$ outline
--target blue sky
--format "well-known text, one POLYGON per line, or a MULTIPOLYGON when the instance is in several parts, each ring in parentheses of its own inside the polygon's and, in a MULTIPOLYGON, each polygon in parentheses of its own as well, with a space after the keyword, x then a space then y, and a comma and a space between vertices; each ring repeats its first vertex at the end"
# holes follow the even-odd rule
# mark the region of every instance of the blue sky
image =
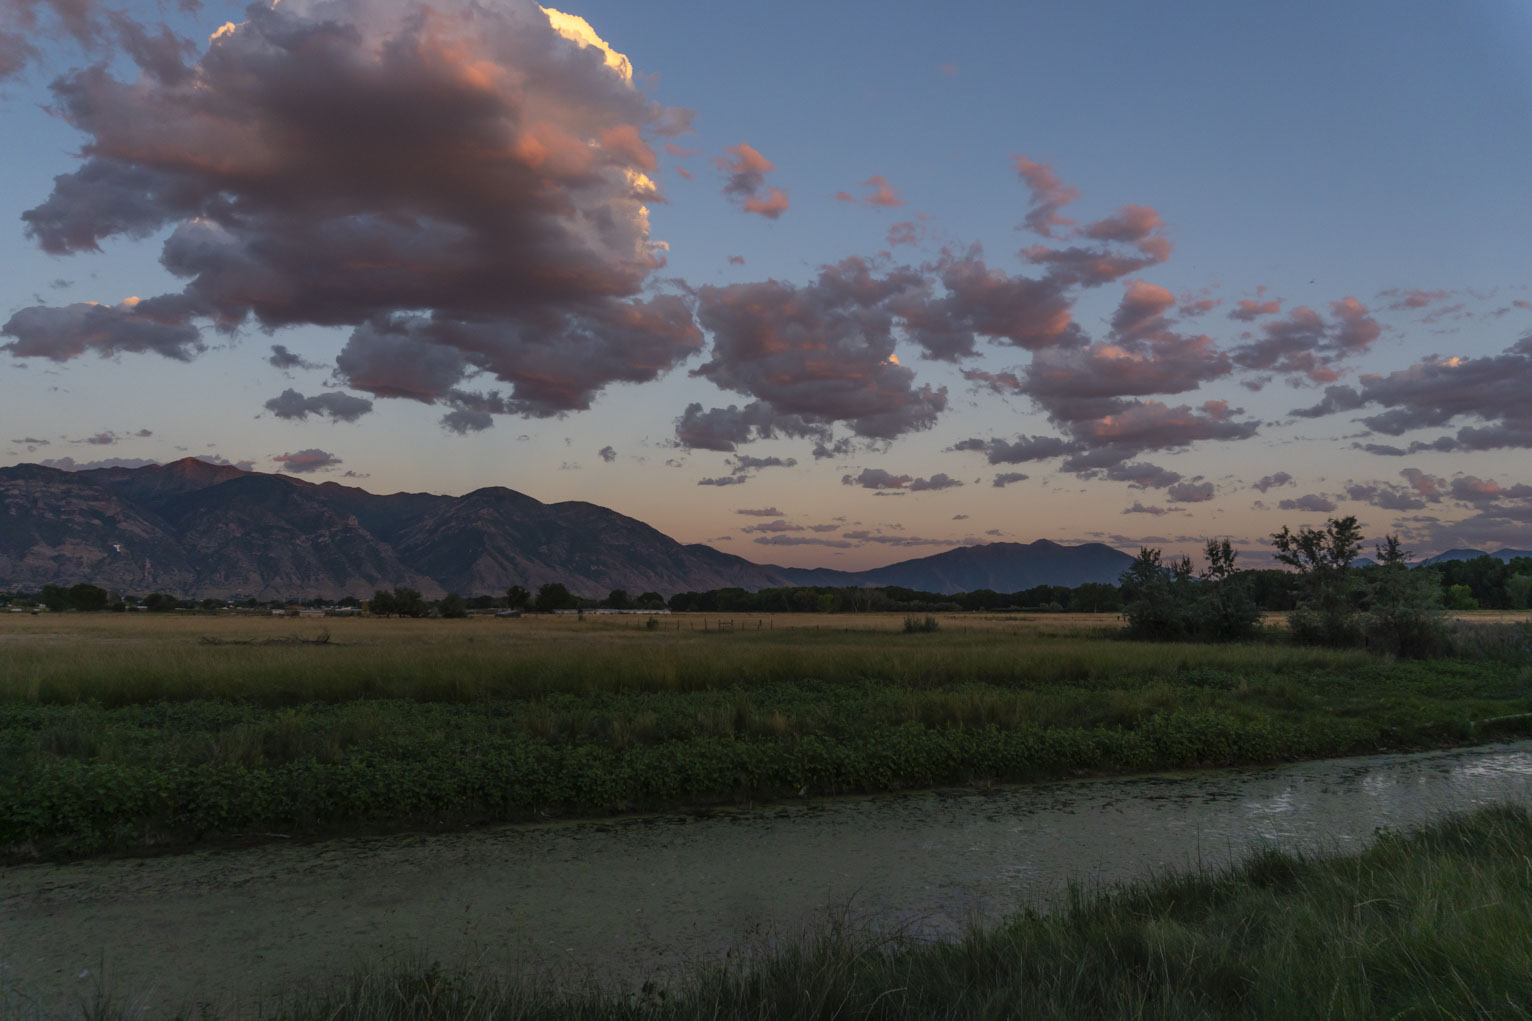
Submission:
POLYGON ((1532 547, 1532 340, 1532 210, 1524 180, 1532 158, 1532 14, 1525 5, 971 5, 586 5, 567 9, 633 67, 632 81, 531 5, 433 5, 431 19, 403 1, 283 2, 275 8, 86 8, 71 26, 42 0, 9 7, 8 38, 33 48, 1 84, 0 127, 10 139, 0 192, 0 326, 0 461, 69 464, 208 456, 386 491, 509 486, 544 500, 587 499, 758 561, 864 567, 977 541, 1047 538, 1193 550, 1204 536, 1233 536, 1256 563, 1272 530, 1355 512, 1370 536, 1399 531, 1422 554, 1456 545, 1532 547))

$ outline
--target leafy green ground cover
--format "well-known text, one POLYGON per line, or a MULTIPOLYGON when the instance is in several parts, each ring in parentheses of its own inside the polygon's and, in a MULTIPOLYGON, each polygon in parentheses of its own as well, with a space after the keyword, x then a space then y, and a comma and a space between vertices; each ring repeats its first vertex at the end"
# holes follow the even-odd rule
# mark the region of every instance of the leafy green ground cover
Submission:
POLYGON ((1531 730, 1532 672, 1510 662, 1390 662, 1358 654, 1266 646, 1195 647, 1062 637, 942 633, 911 635, 783 633, 748 636, 623 636, 621 641, 477 648, 472 645, 273 647, 194 644, 95 650, 10 650, 0 693, 0 847, 12 860, 122 850, 271 832, 293 835, 460 825, 538 817, 957 784, 1273 761, 1446 744, 1531 730))
MULTIPOLYGON (((295 999, 268 1015, 274 1021, 381 1021, 555 1019, 885 1019, 1285 1019, 1524 1018, 1532 1015, 1532 876, 1525 855, 1532 838, 1532 816, 1522 807, 1502 807, 1446 820, 1414 833, 1385 833, 1359 856, 1324 859, 1267 850, 1226 871, 1171 877, 1103 890, 1075 889, 1058 912, 1022 914, 995 928, 947 942, 919 942, 830 922, 804 938, 764 945, 757 954, 699 971, 669 986, 648 985, 628 993, 595 987, 570 987, 499 972, 491 967, 445 968, 437 964, 365 971, 327 994, 295 999)), ((113 1021, 134 1015, 106 997, 91 1005, 89 1015, 113 1021)))

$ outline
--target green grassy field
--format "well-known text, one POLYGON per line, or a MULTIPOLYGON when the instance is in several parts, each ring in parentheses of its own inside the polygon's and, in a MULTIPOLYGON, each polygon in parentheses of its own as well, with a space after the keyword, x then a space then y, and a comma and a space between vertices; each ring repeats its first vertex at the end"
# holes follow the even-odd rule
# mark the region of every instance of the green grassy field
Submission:
MULTIPOLYGON (((294 1000, 266 1015, 272 1021, 508 1021, 516 1019, 965 1019, 1394 1019, 1527 1018, 1532 1011, 1532 875, 1525 853, 1532 840, 1532 818, 1524 808, 1506 807, 1449 819, 1411 834, 1386 833, 1359 856, 1325 859, 1265 851, 1224 872, 1176 876, 1105 890, 1074 889, 1061 911, 1019 914, 1000 926, 951 941, 919 942, 829 922, 803 938, 786 939, 664 987, 649 985, 627 994, 593 987, 569 988, 482 968, 454 969, 434 965, 365 971, 327 994, 294 1000)), ((102 996, 81 1015, 111 1021, 137 1016, 102 996)))
POLYGON ((0 847, 10 860, 160 848, 274 832, 296 835, 462 826, 485 822, 934 786, 1249 763, 1450 744, 1531 731, 1532 669, 1512 662, 1390 662, 1365 655, 1267 644, 1236 646, 1143 645, 1110 638, 1111 622, 985 615, 944 617, 937 633, 901 634, 902 616, 748 619, 719 631, 717 618, 669 617, 653 631, 634 618, 303 621, 215 616, 60 615, 0 619, 0 847))

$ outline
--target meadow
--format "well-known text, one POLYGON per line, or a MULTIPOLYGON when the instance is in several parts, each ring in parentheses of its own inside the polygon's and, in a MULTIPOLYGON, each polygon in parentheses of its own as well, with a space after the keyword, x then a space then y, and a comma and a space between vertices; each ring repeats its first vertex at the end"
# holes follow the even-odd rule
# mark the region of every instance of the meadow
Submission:
POLYGON ((943 615, 935 632, 906 634, 900 615, 693 616, 550 618, 439 620, 270 618, 223 615, 61 614, 0 618, 0 850, 11 861, 178 847, 199 842, 450 827, 545 817, 750 803, 785 798, 1275 761, 1445 745, 1532 732, 1532 671, 1523 660, 1395 662, 1362 653, 1263 643, 1216 647, 1120 641, 1115 616, 981 614, 943 615))

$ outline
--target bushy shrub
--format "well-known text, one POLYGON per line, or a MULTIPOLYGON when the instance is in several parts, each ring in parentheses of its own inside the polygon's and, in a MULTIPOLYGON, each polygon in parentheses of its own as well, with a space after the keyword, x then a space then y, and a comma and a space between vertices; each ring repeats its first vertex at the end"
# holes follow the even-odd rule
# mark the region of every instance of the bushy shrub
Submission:
POLYGON ((1290 618, 1290 633, 1299 643, 1343 646, 1361 644, 1363 632, 1357 609, 1352 602, 1354 579, 1350 568, 1361 547, 1362 536, 1357 518, 1353 515, 1328 521, 1325 529, 1314 529, 1304 526, 1295 534, 1286 526, 1272 536, 1277 561, 1298 570, 1306 595, 1290 618))
POLYGON ((935 617, 927 616, 922 619, 907 615, 904 620, 903 633, 924 633, 935 632, 940 629, 940 623, 935 617))
POLYGON ((1436 572, 1425 568, 1412 570, 1407 566, 1411 553, 1402 549, 1397 536, 1386 536, 1384 545, 1376 547, 1379 562, 1369 585, 1369 609, 1361 618, 1362 639, 1369 648, 1391 655, 1419 659, 1440 655, 1446 649, 1448 636, 1444 615, 1440 608, 1441 590, 1436 572))
POLYGON ((1259 632, 1261 610, 1251 597, 1243 575, 1233 566, 1237 555, 1228 539, 1206 541, 1205 553, 1209 564, 1196 581, 1188 557, 1164 565, 1159 549, 1144 548, 1121 579, 1130 636, 1143 640, 1166 641, 1191 640, 1216 642, 1248 639, 1259 632))

